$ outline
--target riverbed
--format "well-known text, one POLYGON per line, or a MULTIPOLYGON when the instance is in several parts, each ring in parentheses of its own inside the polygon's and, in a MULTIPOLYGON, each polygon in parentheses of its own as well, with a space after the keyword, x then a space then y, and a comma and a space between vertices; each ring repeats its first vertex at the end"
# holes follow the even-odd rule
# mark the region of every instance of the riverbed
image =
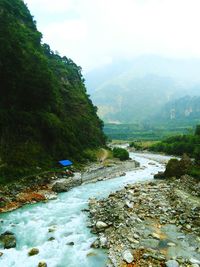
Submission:
POLYGON ((105 197, 111 193, 122 188, 127 184, 137 182, 141 182, 153 179, 153 175, 159 171, 164 171, 164 164, 160 163, 169 159, 169 157, 157 155, 152 160, 142 155, 131 153, 131 157, 140 163, 140 167, 133 171, 127 172, 125 176, 119 177, 104 181, 82 185, 71 190, 65 193, 59 194, 58 198, 47 203, 39 203, 32 205, 27 205, 21 208, 6 214, 0 214, 0 233, 7 231, 13 232, 17 239, 17 247, 5 250, 0 248, 0 250, 3 254, 0 258, 0 267, 19 267, 23 266, 30 267, 37 267, 39 262, 46 262, 48 267, 102 267, 106 266, 107 255, 106 251, 100 250, 95 250, 89 247, 95 239, 95 236, 90 233, 90 229, 87 226, 89 222, 87 215, 83 210, 88 208, 88 199, 93 197, 100 198, 105 197), (29 250, 34 247, 39 248, 39 254, 30 257, 28 254, 29 250))

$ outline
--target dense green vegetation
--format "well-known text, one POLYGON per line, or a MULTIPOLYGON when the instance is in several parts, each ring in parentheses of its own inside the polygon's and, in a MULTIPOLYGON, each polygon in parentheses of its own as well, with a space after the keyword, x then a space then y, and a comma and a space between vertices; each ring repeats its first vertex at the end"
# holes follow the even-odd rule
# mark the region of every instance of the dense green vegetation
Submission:
POLYGON ((121 161, 128 160, 129 158, 129 154, 127 150, 122 148, 116 147, 114 148, 113 149, 113 155, 115 158, 119 158, 121 161))
POLYGON ((193 134, 173 136, 163 140, 163 141, 157 143, 150 147, 150 150, 153 151, 160 152, 164 152, 168 154, 178 155, 182 155, 185 153, 192 157, 196 158, 197 159, 200 154, 200 136, 198 132, 199 126, 198 126, 196 131, 195 134, 193 134))
POLYGON ((184 170, 182 162, 175 159, 172 160, 168 163, 166 171, 167 172, 166 177, 169 176, 169 173, 176 173, 178 177, 183 174, 186 173, 192 175, 192 176, 200 178, 200 125, 197 125, 196 129, 194 134, 186 135, 181 135, 168 138, 151 146, 149 150, 159 152, 164 152, 168 154, 177 155, 181 156, 186 153, 188 155, 193 158, 194 158, 194 162, 186 169, 188 170, 184 170))
POLYGON ((142 123, 144 124, 105 124, 104 129, 105 134, 107 135, 109 139, 118 140, 127 140, 131 141, 146 140, 160 140, 169 136, 171 136, 179 134, 187 134, 188 132, 194 130, 192 126, 185 127, 174 125, 153 126, 153 125, 142 123))
POLYGON ((81 72, 81 68, 76 65, 72 60, 54 53, 47 44, 41 44, 42 34, 37 31, 36 24, 25 4, 20 0, 0 0, 0 81, 1 85, 0 98, 0 178, 20 176, 36 171, 36 167, 45 168, 51 166, 60 159, 67 158, 82 161, 87 155, 87 151, 84 155, 84 150, 95 148, 105 143, 105 139, 102 129, 103 125, 101 120, 95 115, 97 110, 88 97, 81 72))

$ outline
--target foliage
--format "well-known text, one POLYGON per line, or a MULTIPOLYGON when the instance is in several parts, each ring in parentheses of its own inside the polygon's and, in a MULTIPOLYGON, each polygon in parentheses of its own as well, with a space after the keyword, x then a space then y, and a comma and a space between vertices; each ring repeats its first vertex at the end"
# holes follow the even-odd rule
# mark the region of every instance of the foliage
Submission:
POLYGON ((102 131, 103 124, 96 114, 97 109, 88 97, 81 72, 81 68, 76 65, 72 60, 54 53, 47 44, 41 44, 41 33, 37 31, 36 25, 25 4, 20 0, 0 0, 0 49, 1 53, 0 60, 0 81, 1 85, 0 100, 0 156, 1 160, 0 171, 0 177, 6 177, 21 176, 33 171, 37 166, 45 168, 51 166, 60 159, 66 158, 70 158, 74 160, 83 160, 85 149, 98 147, 105 143, 105 137, 102 131))
MULTIPOLYGON (((195 135, 191 135, 187 134, 189 135, 181 135, 170 137, 162 141, 151 146, 150 150, 153 151, 160 152, 164 152, 168 154, 178 155, 182 155, 185 153, 193 157, 198 161, 200 160, 200 136, 196 134, 195 135)), ((198 128, 200 126, 197 126, 197 130, 198 128)))
POLYGON ((132 142, 128 145, 132 148, 135 148, 137 150, 141 150, 142 148, 142 146, 137 142, 132 142))
POLYGON ((166 169, 164 173, 165 178, 176 177, 178 178, 185 174, 191 173, 190 172, 193 166, 192 162, 188 156, 185 153, 181 159, 182 160, 175 159, 177 158, 170 159, 166 167, 166 169))
POLYGON ((113 148, 113 156, 120 159, 122 161, 129 159, 129 154, 127 150, 126 149, 115 147, 117 148, 113 148))
POLYGON ((161 125, 155 126, 145 123, 141 124, 115 124, 109 123, 111 124, 105 124, 104 129, 105 134, 107 135, 109 139, 115 140, 144 141, 142 140, 150 141, 154 140, 155 141, 172 136, 179 134, 186 134, 188 133, 188 129, 192 129, 190 125, 187 126, 189 127, 184 127, 177 125, 171 124, 173 125, 161 125))

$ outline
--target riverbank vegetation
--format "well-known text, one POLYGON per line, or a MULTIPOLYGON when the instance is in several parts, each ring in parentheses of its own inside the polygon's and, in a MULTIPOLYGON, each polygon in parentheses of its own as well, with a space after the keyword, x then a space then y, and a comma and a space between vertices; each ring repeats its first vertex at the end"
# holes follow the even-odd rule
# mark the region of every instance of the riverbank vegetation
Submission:
POLYGON ((151 146, 149 149, 152 151, 157 152, 164 152, 164 153, 178 156, 182 156, 183 154, 187 154, 189 157, 194 159, 187 167, 185 171, 182 165, 182 161, 179 161, 175 159, 169 161, 166 171, 168 173, 167 176, 177 173, 177 176, 181 176, 178 174, 189 174, 194 177, 196 177, 200 179, 200 125, 197 125, 194 134, 186 135, 180 135, 168 138, 151 146))
POLYGON ((15 0, 11 2, 6 0, 0 1, 0 44, 1 58, 0 71, 1 75, 0 80, 1 85, 0 102, 0 180, 11 179, 36 172, 52 167, 59 159, 69 158, 75 161, 84 161, 88 155, 87 150, 96 148, 105 144, 105 137, 102 131, 103 124, 96 114, 97 109, 92 103, 87 94, 80 68, 70 59, 66 57, 62 57, 52 51, 48 45, 41 43, 42 38, 42 34, 37 31, 36 24, 27 7, 21 0, 15 0))

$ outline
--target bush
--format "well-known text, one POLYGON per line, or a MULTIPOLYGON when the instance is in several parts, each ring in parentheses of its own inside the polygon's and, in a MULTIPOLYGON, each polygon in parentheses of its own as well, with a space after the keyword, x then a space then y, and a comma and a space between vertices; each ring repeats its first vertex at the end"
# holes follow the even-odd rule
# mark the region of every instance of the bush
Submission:
POLYGON ((120 159, 121 161, 128 160, 129 158, 129 154, 127 150, 122 148, 114 148, 113 151, 113 156, 120 159))
POLYGON ((166 167, 166 169, 164 173, 165 178, 176 177, 178 178, 185 174, 188 174, 190 171, 192 167, 192 162, 189 157, 185 154, 184 154, 181 160, 175 159, 170 159, 166 167))

